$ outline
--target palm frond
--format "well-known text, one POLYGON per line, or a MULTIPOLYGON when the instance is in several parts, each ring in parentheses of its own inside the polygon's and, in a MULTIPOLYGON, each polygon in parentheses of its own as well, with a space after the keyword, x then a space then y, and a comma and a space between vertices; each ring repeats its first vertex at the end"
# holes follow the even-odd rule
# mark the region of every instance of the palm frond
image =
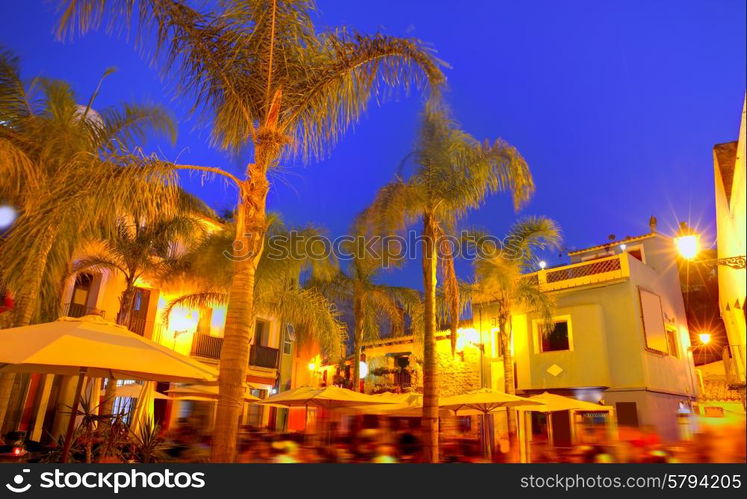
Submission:
POLYGON ((28 97, 20 76, 19 61, 18 57, 0 45, 0 127, 13 123, 31 114, 32 110, 28 97))

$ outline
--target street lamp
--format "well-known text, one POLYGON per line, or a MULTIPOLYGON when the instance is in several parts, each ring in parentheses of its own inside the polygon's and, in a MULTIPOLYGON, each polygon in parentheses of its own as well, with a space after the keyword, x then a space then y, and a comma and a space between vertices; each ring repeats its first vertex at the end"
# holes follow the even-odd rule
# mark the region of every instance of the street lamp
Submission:
POLYGON ((686 222, 681 222, 677 236, 675 236, 674 241, 675 246, 679 254, 686 260, 693 263, 708 265, 723 265, 735 269, 745 269, 746 265, 745 259, 745 255, 729 257, 708 259, 697 259, 700 249, 700 236, 693 229, 688 226, 686 222))
POLYGON ((710 343, 712 338, 712 337, 711 333, 704 332, 697 335, 702 345, 706 345, 710 343))

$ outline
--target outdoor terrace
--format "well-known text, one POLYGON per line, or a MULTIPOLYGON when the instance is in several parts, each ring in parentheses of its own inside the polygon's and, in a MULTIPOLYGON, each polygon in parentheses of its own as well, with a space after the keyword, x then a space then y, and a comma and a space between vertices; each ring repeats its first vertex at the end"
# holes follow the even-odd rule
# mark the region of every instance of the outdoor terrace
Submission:
POLYGON ((630 276, 629 261, 630 257, 626 252, 618 255, 557 267, 541 270, 525 276, 531 282, 538 285, 542 291, 553 291, 617 280, 626 278, 630 276))

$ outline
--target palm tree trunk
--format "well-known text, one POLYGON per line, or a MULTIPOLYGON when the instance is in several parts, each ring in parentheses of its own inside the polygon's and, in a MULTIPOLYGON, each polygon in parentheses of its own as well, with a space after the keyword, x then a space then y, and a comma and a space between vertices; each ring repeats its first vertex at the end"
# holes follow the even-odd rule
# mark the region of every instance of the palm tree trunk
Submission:
POLYGON ((434 463, 439 461, 439 449, 438 386, 435 330, 436 326, 435 312, 436 277, 437 261, 435 250, 435 222, 430 214, 426 214, 424 218, 423 264, 424 290, 424 358, 423 371, 424 375, 423 394, 423 406, 422 421, 424 433, 424 457, 426 461, 434 463))
MULTIPOLYGON (((223 344, 221 351, 219 373, 219 396, 215 420, 211 454, 211 462, 231 462, 235 459, 238 430, 243 406, 243 398, 245 379, 248 366, 250 344, 254 330, 253 318, 255 273, 261 255, 266 228, 266 198, 269 188, 265 167, 255 168, 250 172, 250 179, 241 185, 241 198, 237 210, 236 237, 234 241, 234 270, 228 302, 223 344)), ((262 146, 258 145, 257 158, 262 158, 262 146)))
MULTIPOLYGON (((126 288, 122 293, 120 300, 120 307, 117 316, 117 324, 126 325, 130 316, 135 292, 134 279, 127 278, 126 288)), ((107 378, 105 393, 99 411, 99 415, 108 415, 112 414, 114 403, 116 396, 116 390, 117 382, 115 378, 107 378)))
POLYGON ((354 311, 354 319, 355 323, 354 338, 353 367, 353 389, 356 391, 360 391, 360 369, 361 347, 363 332, 363 321, 362 298, 358 289, 354 291, 355 294, 353 307, 354 311))
MULTIPOLYGON (((504 389, 505 393, 514 395, 516 391, 515 387, 514 364, 511 348, 511 332, 509 328, 508 321, 500 321, 500 336, 502 345, 503 355, 504 389)), ((515 450, 517 439, 517 422, 515 409, 507 408, 507 426, 510 448, 512 452, 515 450)))
POLYGON ((135 293, 134 279, 127 278, 126 288, 122 293, 120 299, 120 307, 116 319, 117 324, 124 325, 127 327, 131 312, 135 293))
MULTIPOLYGON (((28 326, 38 308, 38 299, 40 295, 46 264, 57 234, 57 228, 50 227, 42 240, 42 244, 37 255, 29 255, 28 265, 24 273, 28 278, 25 282, 24 290, 22 289, 14 311, 14 327, 28 326)), ((12 389, 15 379, 15 373, 0 374, 0 428, 2 428, 12 395, 12 389)))

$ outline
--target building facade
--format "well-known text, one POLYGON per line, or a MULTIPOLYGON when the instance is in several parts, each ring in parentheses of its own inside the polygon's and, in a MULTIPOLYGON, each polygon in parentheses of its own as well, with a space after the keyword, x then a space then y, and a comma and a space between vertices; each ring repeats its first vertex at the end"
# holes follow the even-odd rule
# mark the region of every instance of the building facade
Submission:
MULTIPOLYGON (((741 256, 743 261, 746 253, 747 225, 746 214, 745 191, 747 180, 745 176, 746 119, 745 114, 746 99, 743 108, 737 141, 717 145, 713 148, 715 188, 715 196, 717 227, 717 250, 719 259, 741 256)), ((727 332, 728 344, 723 351, 723 361, 728 384, 741 393, 744 401, 745 385, 745 349, 746 341, 745 310, 747 275, 743 265, 741 269, 719 264, 718 269, 719 293, 719 308, 727 332)))
MULTIPOLYGON (((677 440, 680 436, 678 414, 689 413, 697 393, 697 385, 689 334, 672 241, 652 229, 652 233, 569 253, 572 264, 543 270, 527 276, 554 299, 553 330, 547 334, 542 331, 543 320, 530 312, 513 314, 512 324, 517 393, 529 395, 546 391, 615 407, 619 426, 651 426, 666 440, 677 440)), ((492 345, 498 333, 494 310, 490 303, 476 305, 474 327, 480 336, 488 336, 492 345)), ((503 368, 500 353, 493 347, 488 362, 490 386, 499 390, 503 385, 503 368)))

